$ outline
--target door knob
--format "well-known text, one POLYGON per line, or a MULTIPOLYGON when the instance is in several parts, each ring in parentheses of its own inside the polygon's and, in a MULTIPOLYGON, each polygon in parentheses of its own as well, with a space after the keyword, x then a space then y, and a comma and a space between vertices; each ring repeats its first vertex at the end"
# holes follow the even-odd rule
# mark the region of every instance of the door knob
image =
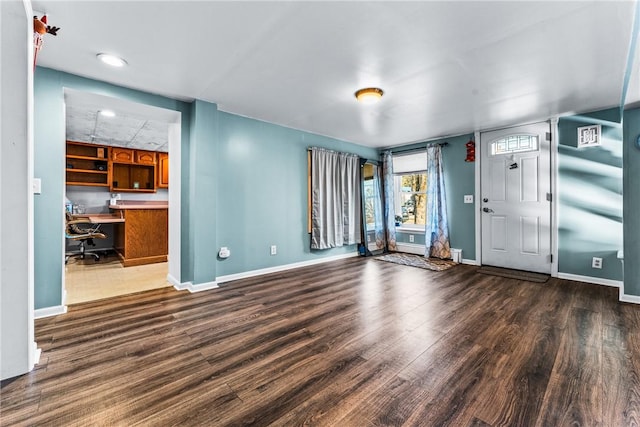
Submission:
POLYGON ((483 210, 483 212, 488 213, 493 213, 494 211, 492 209, 485 207, 481 210, 483 210))

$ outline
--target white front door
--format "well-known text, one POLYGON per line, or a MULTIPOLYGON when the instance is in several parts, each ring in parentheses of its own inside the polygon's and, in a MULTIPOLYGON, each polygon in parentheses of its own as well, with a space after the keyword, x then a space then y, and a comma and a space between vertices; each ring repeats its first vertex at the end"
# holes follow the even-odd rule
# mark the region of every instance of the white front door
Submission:
POLYGON ((480 205, 482 220, 481 229, 482 264, 550 274, 551 268, 551 251, 550 152, 550 128, 548 122, 489 132, 481 133, 481 196, 480 205))

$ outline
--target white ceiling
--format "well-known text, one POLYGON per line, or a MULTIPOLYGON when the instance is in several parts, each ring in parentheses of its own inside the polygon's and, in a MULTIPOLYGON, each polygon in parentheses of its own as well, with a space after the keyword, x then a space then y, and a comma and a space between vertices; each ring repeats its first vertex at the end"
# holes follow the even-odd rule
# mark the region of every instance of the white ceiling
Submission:
MULTIPOLYGON (((200 99, 216 103, 221 110, 374 147, 391 146, 445 136, 542 120, 562 113, 581 112, 620 105, 633 33, 636 1, 521 1, 327 2, 107 1, 33 1, 33 9, 49 13, 49 24, 61 27, 57 38, 46 34, 38 65, 184 100, 200 99), (386 93, 379 104, 358 105, 352 93, 364 86, 380 86, 386 93), (98 52, 115 53, 129 62, 123 69, 108 68, 94 58, 98 52)), ((67 102, 70 118, 79 117, 77 128, 95 126, 95 103, 88 112, 67 102)), ((640 100, 637 64, 626 100, 631 103, 640 100)), ((145 127, 138 120, 130 125, 139 130, 145 127)), ((129 138, 130 130, 119 132, 129 138)))

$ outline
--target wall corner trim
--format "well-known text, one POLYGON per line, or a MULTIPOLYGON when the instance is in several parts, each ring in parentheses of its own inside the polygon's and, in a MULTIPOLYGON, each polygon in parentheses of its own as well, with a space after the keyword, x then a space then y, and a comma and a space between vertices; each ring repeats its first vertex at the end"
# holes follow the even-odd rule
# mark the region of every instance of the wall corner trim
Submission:
POLYGON ((186 290, 193 293, 214 289, 219 287, 216 281, 194 284, 191 282, 179 282, 176 278, 169 274, 167 277, 167 281, 173 285, 174 289, 179 291, 186 290))
POLYGON ((314 260, 299 262, 272 267, 239 273, 216 277, 216 283, 221 283, 272 273, 318 264, 359 256, 357 252, 327 257, 314 260))
POLYGON ((34 318, 37 319, 54 316, 67 313, 67 305, 60 305, 58 306, 47 307, 43 308, 34 310, 34 318))
POLYGON ((621 281, 601 278, 595 277, 578 275, 566 273, 558 273, 557 277, 561 279, 569 280, 588 283, 608 286, 620 288, 622 291, 623 287, 623 282, 621 281))
POLYGON ((462 264, 478 266, 481 265, 474 259, 462 259, 462 264))

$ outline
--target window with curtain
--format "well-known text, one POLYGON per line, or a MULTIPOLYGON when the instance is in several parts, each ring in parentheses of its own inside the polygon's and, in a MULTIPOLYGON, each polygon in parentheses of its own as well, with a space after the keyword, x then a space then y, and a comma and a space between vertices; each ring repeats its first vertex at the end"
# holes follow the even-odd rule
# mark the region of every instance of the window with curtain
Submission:
POLYGON ((360 243, 361 225, 360 163, 357 155, 337 152, 320 148, 311 148, 311 249, 325 249, 360 243))
POLYGON ((407 228, 414 228, 423 230, 426 222, 427 164, 426 150, 407 154, 393 155, 394 194, 395 225, 407 228))

